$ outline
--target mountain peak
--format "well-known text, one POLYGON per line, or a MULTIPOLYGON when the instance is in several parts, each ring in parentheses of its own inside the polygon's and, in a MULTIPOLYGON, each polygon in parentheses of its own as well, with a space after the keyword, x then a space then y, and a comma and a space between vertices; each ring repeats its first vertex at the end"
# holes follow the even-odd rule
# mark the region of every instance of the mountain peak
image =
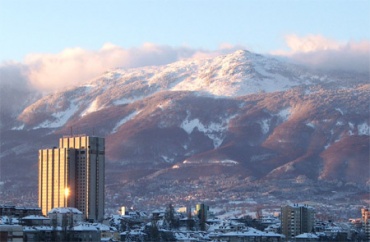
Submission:
POLYGON ((251 54, 253 53, 247 50, 241 49, 234 52, 235 55, 242 55, 251 54))
POLYGON ((175 91, 195 92, 202 96, 225 97, 235 97, 258 93, 268 93, 287 90, 297 86, 308 89, 313 85, 328 83, 336 77, 321 76, 307 71, 302 68, 278 60, 253 53, 247 50, 238 50, 233 53, 202 60, 181 61, 163 66, 152 66, 126 70, 120 69, 109 71, 97 78, 88 85, 72 88, 57 95, 46 97, 25 109, 18 118, 26 127, 39 128, 62 127, 73 117, 81 117, 100 110, 124 104, 129 104, 146 98, 160 92, 175 91), (40 113, 46 116, 42 119, 38 118, 40 113), (57 105, 50 105, 57 101, 57 105))
MULTIPOLYGON (((257 54, 248 50, 240 49, 241 50, 237 50, 229 55, 232 55, 230 56, 241 57, 246 57, 248 58, 256 56, 263 56, 258 54, 257 54)), ((267 56, 266 58, 268 58, 267 56)))

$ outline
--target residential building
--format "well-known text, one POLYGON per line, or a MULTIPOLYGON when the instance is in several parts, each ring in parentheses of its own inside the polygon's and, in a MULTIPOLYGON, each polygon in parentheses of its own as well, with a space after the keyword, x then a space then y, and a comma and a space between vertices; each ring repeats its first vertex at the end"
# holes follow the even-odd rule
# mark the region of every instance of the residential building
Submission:
POLYGON ((75 208, 67 207, 63 207, 65 208, 54 208, 48 212, 48 217, 50 218, 52 227, 53 226, 58 226, 65 227, 67 226, 72 227, 80 223, 84 220, 82 212, 75 208))
POLYGON ((15 242, 22 242, 23 240, 23 228, 21 225, 13 224, 5 224, 7 225, 0 224, 0 241, 15 242))
POLYGON ((45 216, 51 209, 59 207, 75 207, 83 213, 85 219, 91 221, 102 221, 104 217, 104 197, 105 175, 105 138, 94 137, 83 135, 76 135, 74 136, 66 136, 59 139, 59 147, 55 147, 51 149, 45 149, 39 150, 39 205, 42 211, 45 216))
POLYGON ((30 215, 25 217, 24 217, 20 219, 20 224, 24 226, 49 226, 50 224, 50 218, 38 215, 30 215))
POLYGON ((42 214, 40 208, 30 207, 17 207, 13 205, 0 205, 0 216, 8 216, 18 218, 20 218, 31 215, 40 215, 42 214))
POLYGON ((286 237, 288 239, 293 238, 298 235, 305 233, 309 233, 313 231, 314 225, 314 208, 307 205, 293 204, 295 205, 288 205, 281 208, 281 220, 282 232, 286 237))

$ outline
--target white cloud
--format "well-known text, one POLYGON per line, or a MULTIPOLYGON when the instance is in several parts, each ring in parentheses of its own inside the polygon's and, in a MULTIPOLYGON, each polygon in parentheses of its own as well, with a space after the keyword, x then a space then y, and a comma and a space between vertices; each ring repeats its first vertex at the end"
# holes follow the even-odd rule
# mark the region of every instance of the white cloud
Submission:
POLYGON ((370 41, 366 40, 362 41, 350 41, 345 43, 326 38, 320 35, 311 35, 304 37, 299 37, 295 35, 288 35, 284 38, 289 49, 288 51, 284 50, 279 50, 271 52, 274 55, 278 55, 287 57, 293 60, 294 62, 302 64, 315 69, 338 70, 352 71, 365 72, 369 72, 370 66, 370 41))
POLYGON ((9 120, 9 117, 15 116, 15 113, 20 112, 25 106, 28 102, 37 96, 35 90, 30 86, 26 74, 27 68, 23 65, 19 63, 9 62, 0 64, 0 128, 10 122, 11 126, 13 120, 9 120))
POLYGON ((101 49, 95 51, 78 48, 68 48, 57 54, 29 54, 22 64, 27 68, 27 76, 32 86, 45 92, 53 91, 82 83, 95 77, 109 69, 120 67, 125 68, 132 68, 153 65, 161 65, 188 58, 203 58, 215 56, 221 54, 229 53, 241 47, 227 44, 222 45, 219 49, 214 51, 181 47, 176 48, 164 45, 158 45, 151 43, 146 43, 139 47, 126 49, 111 43, 105 43, 101 49))
POLYGON ((293 53, 301 53, 301 52, 305 53, 317 51, 330 50, 335 50, 339 49, 342 44, 330 39, 328 39, 320 35, 311 35, 304 37, 299 37, 295 35, 287 35, 285 38, 287 44, 291 49, 293 53))

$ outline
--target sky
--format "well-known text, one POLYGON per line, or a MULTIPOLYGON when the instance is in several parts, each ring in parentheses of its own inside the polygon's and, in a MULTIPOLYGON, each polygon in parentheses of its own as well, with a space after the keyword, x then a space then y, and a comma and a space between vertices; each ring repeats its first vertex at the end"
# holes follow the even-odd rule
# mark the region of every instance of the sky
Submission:
POLYGON ((327 68, 341 68, 358 71, 369 71, 370 27, 370 1, 366 0, 269 0, 173 0, 131 1, 107 0, 103 1, 91 0, 0 0, 0 84, 7 80, 15 82, 14 78, 31 86, 48 92, 72 83, 78 83, 89 79, 110 68, 123 67, 129 68, 150 65, 160 65, 187 58, 201 58, 228 53, 240 49, 246 49, 257 53, 288 57, 295 61, 309 66, 327 68))

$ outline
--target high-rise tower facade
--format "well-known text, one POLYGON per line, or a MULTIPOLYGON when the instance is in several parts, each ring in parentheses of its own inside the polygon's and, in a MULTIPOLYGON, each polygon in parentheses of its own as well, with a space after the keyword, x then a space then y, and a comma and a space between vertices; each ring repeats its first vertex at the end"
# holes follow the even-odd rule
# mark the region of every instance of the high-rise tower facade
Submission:
POLYGON ((82 135, 77 136, 69 136, 60 138, 58 148, 39 150, 39 205, 42 209, 43 214, 47 214, 48 211, 55 207, 74 207, 80 210, 84 215, 87 220, 100 221, 104 218, 104 197, 105 175, 105 138, 93 137, 82 135))
POLYGON ((309 233, 313 231, 314 225, 314 208, 306 205, 293 204, 295 205, 288 205, 281 208, 281 220, 282 232, 288 239, 293 238, 298 235, 304 233, 309 233))

